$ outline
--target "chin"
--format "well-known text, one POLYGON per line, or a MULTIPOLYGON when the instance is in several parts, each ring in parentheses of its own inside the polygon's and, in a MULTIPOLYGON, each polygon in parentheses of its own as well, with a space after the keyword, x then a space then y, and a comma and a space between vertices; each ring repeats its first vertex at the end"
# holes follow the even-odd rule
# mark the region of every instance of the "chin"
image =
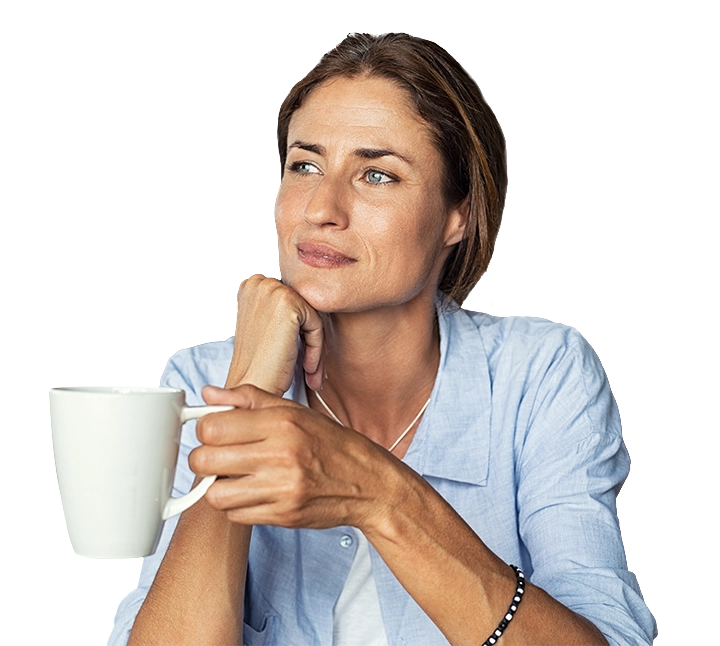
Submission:
POLYGON ((322 284, 321 281, 293 276, 288 279, 283 278, 283 282, 300 294, 315 311, 326 313, 336 312, 347 306, 347 299, 340 298, 337 290, 322 284))
POLYGON ((349 285, 338 281, 331 284, 300 280, 291 282, 290 286, 294 289, 317 311, 325 314, 342 313, 359 313, 407 304, 417 298, 425 291, 422 285, 418 285, 394 292, 378 289, 378 285, 349 285))

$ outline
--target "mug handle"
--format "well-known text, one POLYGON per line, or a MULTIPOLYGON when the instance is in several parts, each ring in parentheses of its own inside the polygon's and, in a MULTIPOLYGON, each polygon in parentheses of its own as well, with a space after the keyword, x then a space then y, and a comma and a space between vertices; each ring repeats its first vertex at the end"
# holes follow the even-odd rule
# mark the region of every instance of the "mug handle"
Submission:
MULTIPOLYGON (((184 511, 201 499, 211 485, 216 479, 217 475, 211 475, 203 478, 197 485, 186 494, 176 498, 170 498, 167 502, 164 508, 161 516, 163 521, 184 511)), ((181 423, 201 417, 207 414, 232 410, 236 407, 221 404, 220 406, 184 406, 181 411, 181 423)))

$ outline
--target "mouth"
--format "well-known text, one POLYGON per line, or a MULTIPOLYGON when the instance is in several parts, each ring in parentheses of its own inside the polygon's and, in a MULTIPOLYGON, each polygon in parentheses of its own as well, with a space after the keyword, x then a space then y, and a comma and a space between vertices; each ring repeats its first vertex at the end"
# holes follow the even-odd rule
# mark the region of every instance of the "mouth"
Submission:
POLYGON ((323 258, 327 260, 333 260, 337 262, 356 262, 356 260, 333 248, 327 245, 310 242, 301 242, 296 246, 301 257, 308 257, 323 258))
POLYGON ((320 268, 334 268, 346 266, 355 263, 356 260, 345 255, 341 252, 327 245, 317 243, 305 242, 297 243, 298 256, 302 262, 310 266, 320 268))

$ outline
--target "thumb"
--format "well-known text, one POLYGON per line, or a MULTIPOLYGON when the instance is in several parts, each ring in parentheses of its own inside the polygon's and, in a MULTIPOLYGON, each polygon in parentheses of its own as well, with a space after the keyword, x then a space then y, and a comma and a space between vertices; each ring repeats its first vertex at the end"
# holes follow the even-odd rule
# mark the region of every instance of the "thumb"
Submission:
POLYGON ((229 405, 245 409, 259 409, 280 406, 299 407, 296 402, 277 396, 250 384, 244 384, 234 388, 228 389, 207 385, 202 390, 202 396, 206 403, 212 405, 229 405))

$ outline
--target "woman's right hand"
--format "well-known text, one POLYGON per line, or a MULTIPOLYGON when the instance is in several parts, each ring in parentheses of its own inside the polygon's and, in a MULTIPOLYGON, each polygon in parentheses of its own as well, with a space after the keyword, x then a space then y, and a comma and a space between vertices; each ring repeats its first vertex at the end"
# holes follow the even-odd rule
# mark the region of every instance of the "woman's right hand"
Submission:
POLYGON ((320 316, 296 291, 277 280, 260 275, 255 275, 241 283, 237 296, 238 306, 234 350, 225 388, 232 388, 248 383, 280 397, 292 384, 298 352, 298 337, 302 336, 304 349, 303 366, 308 386, 316 390, 322 386, 323 323, 320 316))

